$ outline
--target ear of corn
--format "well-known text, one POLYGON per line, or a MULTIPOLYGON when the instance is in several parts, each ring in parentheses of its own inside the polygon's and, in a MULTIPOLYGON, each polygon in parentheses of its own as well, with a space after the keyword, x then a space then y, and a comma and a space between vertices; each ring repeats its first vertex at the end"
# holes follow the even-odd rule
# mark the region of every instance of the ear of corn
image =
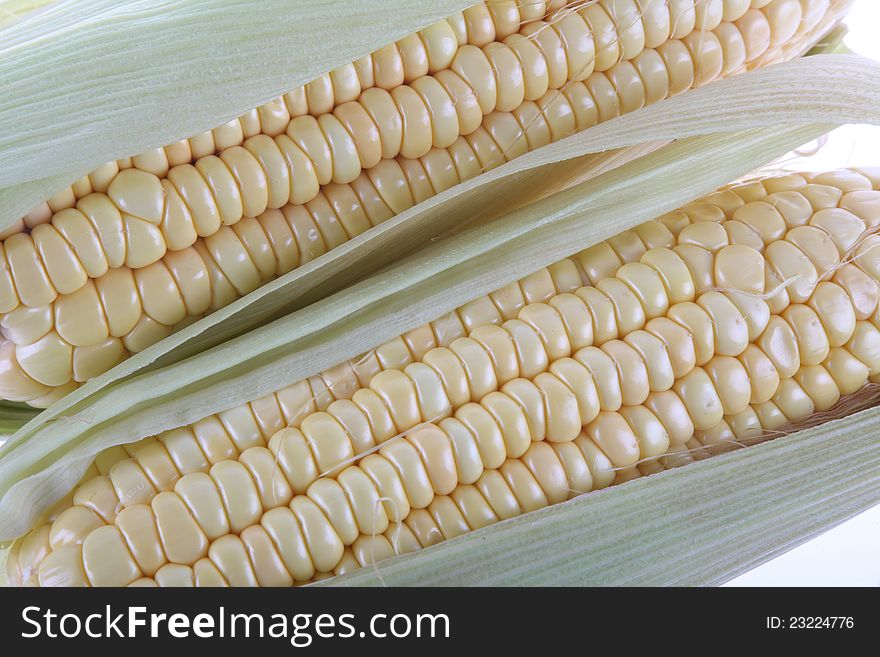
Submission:
POLYGON ((90 477, 72 493, 72 506, 60 505, 51 523, 36 528, 13 546, 8 569, 13 584, 81 585, 176 584, 291 585, 331 573, 340 574, 611 485, 646 475, 737 442, 752 441, 826 411, 880 378, 880 257, 874 252, 880 220, 880 179, 876 170, 843 170, 819 174, 789 174, 732 186, 551 265, 338 366, 258 400, 135 445, 99 455, 90 477))
POLYGON ((466 29, 456 30, 457 18, 447 19, 285 94, 214 130, 101 167, 48 200, 3 234, 3 325, 9 341, 0 349, 0 395, 44 408, 83 382, 271 279, 317 257, 418 202, 529 150, 706 82, 800 54, 835 22, 844 3, 781 1, 758 10, 730 5, 728 15, 697 5, 683 10, 659 6, 643 14, 630 0, 559 9, 537 6, 526 11, 500 4, 476 5, 461 15, 466 29))
MULTIPOLYGON (((51 489, 56 486, 70 486, 64 483, 64 478, 74 474, 78 468, 85 468, 88 462, 77 456, 77 453, 84 455, 81 449, 73 449, 63 461, 58 461, 58 467, 53 467, 40 454, 40 443, 50 450, 47 455, 59 445, 58 438, 52 439, 51 434, 59 431, 69 435, 74 432, 82 436, 77 442, 83 445, 82 438, 89 434, 100 434, 100 429, 106 429, 105 439, 113 439, 116 443, 124 435, 132 436, 130 431, 136 427, 148 434, 162 428, 161 424, 152 431, 146 427, 162 417, 177 418, 164 426, 172 426, 184 418, 180 414, 181 409, 193 410, 193 420, 214 409, 207 409, 190 394, 186 395, 187 400, 168 416, 169 407, 164 409, 159 397, 151 394, 150 411, 140 419, 136 419, 129 411, 118 416, 119 406, 104 418, 94 412, 103 413, 98 406, 84 407, 78 410, 69 408, 61 414, 61 422, 48 421, 34 436, 40 436, 34 440, 22 441, 22 436, 17 437, 5 449, 5 457, 2 465, 10 475, 14 472, 10 468, 28 461, 35 464, 37 468, 29 470, 27 482, 16 485, 14 494, 7 496, 8 509, 13 512, 4 521, 4 527, 11 527, 20 520, 15 519, 21 509, 37 507, 40 499, 44 500, 59 496, 65 488, 55 488, 56 492, 51 489), (18 495, 28 489, 37 494, 26 502, 18 495), (83 423, 76 420, 81 417, 87 418, 83 423), (105 419, 111 420, 110 427, 105 423, 105 419), (65 417, 73 419, 73 422, 63 419, 65 417), (41 471, 40 466, 48 466, 41 471), (114 416, 118 420, 113 424, 114 416)), ((374 340, 378 326, 370 316, 363 313, 372 301, 380 299, 371 294, 364 293, 372 287, 364 287, 360 290, 354 290, 350 299, 341 302, 341 315, 334 319, 335 311, 331 311, 325 321, 331 322, 318 330, 313 320, 322 318, 321 310, 316 310, 307 317, 303 315, 299 320, 306 319, 279 328, 278 336, 284 335, 287 340, 301 336, 307 336, 313 329, 327 341, 331 336, 325 328, 336 323, 348 313, 355 322, 355 325, 361 325, 368 340, 374 340), (358 306, 363 310, 354 310, 358 306)), ((665 194, 674 194, 673 190, 662 184, 664 175, 669 175, 669 170, 678 171, 684 162, 691 162, 688 180, 695 181, 705 171, 700 164, 708 151, 704 148, 687 148, 685 141, 667 148, 669 159, 664 159, 660 155, 652 157, 641 163, 644 168, 628 165, 630 174, 643 181, 640 186, 644 190, 644 179, 657 180, 657 185, 651 192, 656 193, 662 189, 665 194)), ((191 373, 198 372, 203 374, 211 367, 218 363, 232 364, 231 355, 242 356, 241 363, 247 362, 252 365, 262 359, 251 348, 260 345, 268 349, 268 353, 273 353, 273 360, 278 360, 280 353, 277 348, 281 343, 276 341, 266 342, 265 337, 255 340, 242 341, 226 355, 216 358, 202 356, 195 359, 202 361, 195 365, 177 367, 179 372, 144 381, 142 390, 155 393, 166 387, 170 381, 178 382, 192 392, 191 380, 187 379, 191 373)), ((474 280, 463 272, 459 283, 467 283, 467 287, 456 290, 453 277, 449 276, 450 270, 444 268, 447 279, 452 285, 447 292, 425 296, 427 291, 423 286, 417 286, 412 299, 405 302, 400 308, 407 308, 411 311, 421 307, 420 313, 426 319, 450 302, 444 298, 444 294, 471 294, 460 290, 465 289, 473 289, 474 280)), ((346 346, 336 341, 329 341, 329 351, 319 350, 315 352, 314 347, 307 347, 308 341, 295 343, 294 350, 307 362, 332 364, 333 358, 350 349, 347 353, 352 354, 369 346, 369 342, 360 341, 346 346)), ((576 197, 583 198, 594 198, 599 207, 606 205, 603 200, 603 190, 616 197, 618 192, 623 192, 623 198, 634 198, 632 192, 626 193, 626 183, 627 177, 622 175, 619 180, 615 180, 616 176, 608 174, 599 186, 586 185, 581 192, 593 191, 585 194, 577 194, 577 190, 573 191, 569 201, 576 197)), ((250 394, 260 394, 260 386, 266 382, 266 392, 278 387, 279 379, 263 367, 251 380, 250 394)), ((742 140, 722 140, 716 148, 728 154, 727 164, 735 163, 738 149, 749 151, 742 140)), ((220 398, 228 399, 228 393, 220 392, 215 383, 208 385, 206 379, 199 387, 206 391, 198 393, 198 397, 215 401, 220 398)), ((572 229, 579 230, 583 228, 575 229, 576 223, 565 226, 559 226, 559 234, 569 234, 565 241, 560 240, 558 246, 554 247, 560 255, 566 253, 571 243, 572 229)), ((126 409, 130 410, 140 408, 140 404, 134 401, 138 396, 130 386, 120 386, 119 391, 113 393, 122 395, 126 400, 126 409)), ((629 221, 631 217, 639 217, 639 203, 633 203, 629 207, 621 206, 619 215, 623 221, 629 221)), ((487 272, 498 271, 502 277, 507 275, 504 270, 511 271, 511 261, 503 259, 495 261, 495 269, 488 267, 487 272)), ((280 371, 296 373, 295 361, 304 362, 299 358, 279 360, 280 371)), ((453 244, 450 253, 461 253, 461 249, 468 244, 479 244, 479 239, 472 241, 463 236, 457 245, 453 244)), ((533 249, 526 247, 518 252, 514 249, 514 257, 519 259, 534 258, 533 249)), ((791 137, 789 144, 779 146, 779 153, 787 150, 792 144, 802 142, 808 135, 802 134, 791 137)), ((712 182, 703 183, 708 187, 727 177, 732 177, 733 173, 725 171, 717 171, 717 177, 711 177, 712 182)), ((765 140, 759 148, 757 138, 750 150, 763 152, 767 145, 765 140)), ((424 281, 428 282, 438 280, 430 269, 426 269, 424 281)), ((393 308, 389 305, 395 297, 386 295, 389 290, 385 290, 385 309, 393 308)), ((494 282, 490 274, 486 284, 497 286, 503 284, 503 278, 494 282)), ((171 393, 169 397, 181 398, 182 389, 171 393)), ((217 378, 217 383, 224 380, 229 381, 229 373, 217 378)), ((742 164, 742 170, 753 168, 755 164, 742 164)), ((678 194, 679 199, 688 199, 687 192, 678 194)), ((592 232, 593 239, 604 236, 600 233, 592 232)), ((240 385, 229 389, 242 390, 240 385)), ((64 444, 73 445, 69 438, 64 444)), ((558 207, 566 207, 564 200, 558 207)), ((591 238, 586 238, 585 244, 589 244, 591 238)), ((15 479, 6 479, 12 484, 15 479)), ((379 336, 386 329, 380 329, 379 336)), ((236 372, 235 367, 228 372, 236 372)), ((112 394, 108 401, 112 404, 112 394)), ((466 256, 462 262, 469 261, 466 256)), ((113 407, 105 406, 108 410, 113 407)), ((537 216, 544 216, 544 212, 537 216)), ((483 253, 484 260, 487 253, 483 253)))

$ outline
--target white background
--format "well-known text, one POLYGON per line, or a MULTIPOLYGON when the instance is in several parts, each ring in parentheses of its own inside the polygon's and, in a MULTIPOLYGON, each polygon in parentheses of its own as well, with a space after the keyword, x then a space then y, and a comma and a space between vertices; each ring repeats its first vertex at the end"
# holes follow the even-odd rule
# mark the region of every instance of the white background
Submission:
MULTIPOLYGON (((777 558, 762 565, 730 581, 730 586, 880 586, 880 506, 877 506, 777 558)), ((845 126, 830 134, 827 142, 810 157, 786 158, 785 168, 820 170, 846 166, 880 166, 880 127, 868 126, 845 126)), ((880 60, 880 0, 857 0, 846 21, 850 31, 844 42, 849 49, 860 54, 880 60)))

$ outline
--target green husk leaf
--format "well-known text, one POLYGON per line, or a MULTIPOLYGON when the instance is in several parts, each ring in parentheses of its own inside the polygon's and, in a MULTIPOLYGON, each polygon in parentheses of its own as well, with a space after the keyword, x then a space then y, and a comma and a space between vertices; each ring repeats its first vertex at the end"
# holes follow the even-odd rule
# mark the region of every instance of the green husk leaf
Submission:
POLYGON ((294 7, 289 0, 262 0, 258 4, 225 0, 60 0, 4 26, 0 42, 0 182, 0 228, 8 226, 41 201, 99 165, 211 129, 315 77, 473 4, 473 0, 435 0, 426 3, 403 0, 299 0, 294 7))
POLYGON ((504 220, 483 224, 433 244, 375 276, 261 328, 182 361, 151 372, 144 372, 89 395, 87 401, 50 411, 17 433, 3 449, 0 464, 0 540, 24 533, 43 510, 73 487, 96 453, 110 445, 131 442, 255 398, 363 352, 460 304, 620 231, 675 208, 755 168, 828 130, 828 125, 809 125, 791 128, 777 127, 683 139, 605 174, 508 214, 504 220))
POLYGON ((658 142, 696 135, 742 130, 757 125, 787 125, 821 121, 872 122, 880 121, 880 65, 855 56, 829 56, 789 62, 709 85, 621 117, 522 156, 506 164, 424 202, 259 289, 133 357, 72 394, 40 418, 44 422, 56 416, 78 414, 88 396, 139 371, 164 366, 228 340, 333 293, 470 221, 486 221, 576 182, 617 156, 624 162, 627 156, 607 152, 622 147, 651 150, 658 142))
POLYGON ((346 586, 530 586, 578 585, 595 586, 705 586, 721 584, 880 502, 880 408, 875 408, 781 438, 578 497, 567 502, 487 527, 419 552, 394 558, 318 584, 346 586))

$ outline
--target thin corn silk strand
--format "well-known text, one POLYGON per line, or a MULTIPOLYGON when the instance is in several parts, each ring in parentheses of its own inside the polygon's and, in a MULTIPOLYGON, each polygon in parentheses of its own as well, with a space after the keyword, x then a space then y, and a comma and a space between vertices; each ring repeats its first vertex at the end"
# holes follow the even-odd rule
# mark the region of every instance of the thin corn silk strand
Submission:
MULTIPOLYGON (((695 51, 702 52, 705 38, 704 34, 710 20, 709 0, 697 0, 693 5, 686 8, 678 14, 671 27, 670 34, 676 33, 682 20, 693 19, 696 28, 701 32, 695 51)), ((653 5, 647 2, 642 4, 636 3, 636 9, 630 22, 622 25, 611 40, 605 40, 604 48, 616 48, 618 52, 615 66, 619 66, 625 59, 625 48, 622 43, 621 36, 637 25, 651 9, 656 10, 659 3, 669 7, 669 0, 658 0, 653 5)), ((540 28, 529 34, 528 39, 537 40, 541 32, 575 14, 582 9, 599 4, 598 0, 575 0, 556 12, 552 18, 540 28)), ((521 139, 525 139, 526 133, 534 124, 545 118, 536 113, 522 125, 518 137, 512 140, 509 146, 502 146, 502 155, 506 156, 510 150, 514 149, 521 139)), ((548 100, 544 101, 544 105, 552 105, 563 92, 559 89, 550 89, 548 100)), ((593 63, 589 62, 580 66, 572 77, 579 80, 593 63)), ((732 10, 738 13, 724 18, 730 19, 741 18, 747 8, 742 2, 740 8, 732 10)), ((701 60, 695 59, 694 77, 699 80, 701 60)), ((618 18, 612 6, 606 6, 608 15, 613 20, 618 18)), ((845 11, 845 7, 841 4, 840 11, 845 11)), ((715 3, 714 10, 720 5, 715 3)))
MULTIPOLYGON (((416 397, 424 414, 426 399, 415 389, 411 405, 391 390, 407 378, 394 368, 373 376, 369 386, 395 415, 393 425, 409 422, 410 435, 393 434, 378 452, 341 471, 332 427, 319 418, 345 418, 332 408, 305 415, 299 430, 281 429, 264 448, 256 444, 240 453, 237 472, 228 460, 216 461, 208 473, 226 500, 227 524, 206 523, 202 483, 210 481, 196 471, 174 482, 176 470, 155 442, 141 447, 144 471, 135 476, 129 457, 110 466, 110 477, 95 477, 74 494, 74 512, 27 536, 10 560, 13 580, 28 580, 53 540, 57 548, 43 570, 46 582, 80 582, 76 534, 94 528, 99 516, 119 528, 102 525, 83 544, 83 559, 92 583, 119 583, 145 573, 163 585, 181 581, 181 567, 161 567, 163 557, 131 537, 144 537, 143 522, 157 523, 170 559, 195 559, 196 582, 285 584, 368 564, 377 555, 414 550, 501 519, 567 499, 571 492, 619 483, 656 469, 640 456, 660 456, 672 446, 705 447, 753 437, 830 409, 844 396, 856 393, 880 368, 872 345, 877 343, 876 309, 880 288, 870 273, 878 269, 860 237, 880 221, 876 170, 773 178, 732 187, 592 248, 552 268, 557 292, 569 269, 578 282, 592 281, 596 286, 554 296, 548 303, 519 301, 518 324, 493 325, 490 314, 502 312, 511 292, 485 302, 497 306, 491 313, 476 302, 459 309, 460 322, 477 327, 445 349, 430 349, 422 358, 446 378, 445 389, 451 399, 455 386, 440 354, 456 353, 477 403, 467 403, 438 424, 405 420, 416 397), (727 267, 765 256, 772 270, 781 270, 802 261, 838 260, 852 249, 858 253, 859 265, 834 281, 813 282, 812 292, 791 288, 790 298, 765 301, 750 295, 765 285, 764 274, 727 267), (350 523, 333 499, 344 491, 353 505, 364 485, 377 487, 372 495, 392 499, 377 531, 375 512, 350 523), (313 561, 296 560, 279 530, 301 522, 313 561), (187 546, 166 533, 181 522, 197 522, 212 540, 209 547, 204 536, 187 546), (530 338, 552 362, 549 379, 539 372, 530 387, 524 379, 547 365, 528 364, 537 355, 524 348, 530 338), (509 332, 520 358, 516 372, 503 369, 505 345, 497 337, 509 332), (742 295, 721 295, 705 282, 714 254, 715 280, 728 280, 742 295), (484 348, 498 381, 480 379, 475 356, 484 348), (108 540, 116 557, 114 568, 98 566, 96 559, 108 540), (568 395, 579 410, 578 424, 567 427, 563 399, 568 395), (588 310, 592 335, 577 333, 573 314, 588 310), (409 533, 379 540, 375 535, 404 519, 409 533), (466 456, 459 437, 475 436, 480 456, 466 456), (773 254, 779 244, 806 250, 799 256, 773 254), (257 484, 250 493, 239 478, 248 470, 257 484), (523 410, 530 429, 510 432, 523 410), (312 451, 306 462, 299 461, 297 443, 312 451), (578 375, 590 371, 594 380, 585 390, 578 375), (544 410, 537 414, 528 395, 535 394, 544 410), (195 521, 182 508, 175 494, 188 502, 195 521), (443 467, 442 444, 454 445, 443 467), (578 297, 587 305, 578 312, 569 304, 578 297), (257 528, 261 504, 271 509, 257 528), (243 529, 240 540, 228 534, 229 527, 243 529), (144 504, 152 494, 154 520, 144 504), (600 345, 587 347, 568 357, 579 344, 600 345), (631 315, 641 302, 641 321, 631 315), (689 357, 680 340, 691 343, 689 357)), ((232 414, 223 421, 234 441, 250 441, 232 414)), ((376 406, 358 393, 352 397, 375 425, 376 406)), ((527 298, 537 281, 532 276, 518 285, 527 298)), ((203 427, 194 431, 203 450, 209 439, 203 427)), ((426 386, 423 374, 407 369, 407 377, 426 386)), ((255 403, 249 411, 259 419, 266 402, 255 403)), ((391 342, 376 351, 386 358, 395 350, 391 342)), ((356 430, 338 436, 354 443, 356 430)))
MULTIPOLYGON (((298 259, 306 260, 315 257, 311 251, 317 247, 319 253, 369 226, 361 209, 357 227, 351 223, 357 217, 342 218, 342 226, 325 223, 336 221, 338 212, 330 208, 336 202, 329 191, 319 197, 322 204, 307 206, 308 213, 299 206, 292 206, 291 214, 286 214, 287 226, 280 213, 263 215, 262 220, 241 222, 206 239, 206 243, 197 242, 195 250, 170 253, 161 263, 150 264, 165 248, 159 233, 148 221, 142 221, 124 213, 120 220, 117 210, 101 195, 88 195, 89 204, 81 209, 86 213, 70 209, 63 210, 53 217, 62 233, 68 236, 75 231, 86 231, 91 249, 95 236, 89 225, 86 215, 100 227, 102 221, 122 222, 129 237, 128 254, 111 255, 98 252, 98 259, 85 264, 86 269, 98 272, 107 270, 108 262, 115 257, 128 265, 146 264, 143 270, 135 269, 135 278, 113 270, 98 279, 97 290, 92 285, 88 274, 54 226, 38 224, 34 232, 34 239, 51 275, 47 279, 43 264, 34 269, 27 262, 37 252, 29 237, 18 233, 8 240, 7 248, 9 261, 13 276, 18 281, 19 293, 29 307, 38 306, 36 313, 52 315, 52 306, 39 308, 39 304, 46 302, 56 306, 56 314, 66 314, 59 307, 83 309, 87 308, 99 315, 87 321, 82 314, 80 323, 90 329, 71 330, 65 335, 61 325, 38 339, 52 344, 40 345, 60 356, 55 366, 42 360, 44 366, 37 372, 19 357, 19 351, 26 352, 35 348, 28 345, 17 345, 7 350, 7 358, 13 355, 31 379, 30 384, 21 390, 11 390, 12 399, 27 400, 38 406, 46 406, 75 387, 77 382, 100 373, 130 353, 139 351, 169 334, 175 327, 180 328, 198 319, 204 311, 224 306, 237 296, 253 289, 263 281, 296 265, 298 259), (136 299, 140 291, 140 319, 136 308, 120 310, 111 307, 115 299, 136 299), (277 254, 281 241, 295 241, 299 240, 299 256, 277 254), (139 235, 159 250, 135 253, 131 237, 139 235), (238 268, 234 274, 229 269, 233 262, 242 261, 238 251, 247 259, 254 259, 249 268, 238 268), (51 301, 61 280, 69 293, 51 301), (185 278, 195 271, 202 272, 197 276, 203 282, 196 284, 185 278), (306 245, 307 236, 317 235, 321 245, 306 245), (36 289, 22 285, 25 279, 36 285, 36 289), (49 267, 50 255, 59 264, 49 267), (325 222, 321 239, 321 221, 325 222), (268 243, 264 231, 270 235, 268 243), (73 351, 72 366, 69 355, 73 351)), ((132 205, 134 191, 126 192, 133 183, 121 182, 116 194, 112 193, 115 179, 108 191, 117 204, 144 217, 155 209, 157 213, 151 220, 159 221, 158 209, 142 205, 142 197, 138 196, 137 208, 132 205)), ((223 170, 228 178, 232 179, 219 159, 213 158, 217 168, 215 173, 203 172, 210 180, 223 170)), ((380 189, 393 186, 387 181, 379 183, 386 174, 379 172, 371 184, 380 189)), ((176 184, 185 199, 192 191, 186 193, 181 178, 176 184)), ((157 199, 164 193, 157 181, 153 192, 157 199)), ((14 305, 15 287, 10 287, 10 304, 14 305)), ((420 196, 413 194, 405 204, 411 205, 420 196)), ((470 145, 479 156, 480 148, 478 141, 470 145)), ((166 207, 163 225, 171 220, 166 207)), ((176 194, 173 187, 165 186, 164 192, 176 194)), ((185 206, 178 196, 179 209, 186 212, 185 206)), ((335 192, 340 203, 345 202, 339 192, 335 192)), ((394 208, 396 204, 385 197, 386 201, 394 208)), ((191 227, 194 240, 198 231, 191 227)), ((378 221, 388 215, 379 214, 378 221)), ((138 178, 150 175, 142 172, 138 178)), ((194 176, 197 169, 189 168, 194 176)), ((406 166, 402 171, 409 177, 406 166)), ((523 135, 521 126, 515 128, 523 135)), ((245 150, 239 148, 239 153, 246 154, 245 150)), ((600 106, 599 119, 603 118, 600 106)), ((718 74, 719 68, 710 77, 718 74)), ((593 90, 592 96, 599 97, 593 90)))
MULTIPOLYGON (((618 66, 624 61, 625 51, 620 37, 639 23, 650 9, 656 9, 659 3, 669 7, 669 0, 656 0, 653 7, 650 3, 636 4, 636 10, 630 22, 619 27, 611 40, 604 39, 604 48, 617 48, 618 54, 614 66, 618 66)), ((552 28, 554 24, 562 23, 565 19, 576 15, 582 9, 599 4, 599 0, 575 0, 567 3, 551 17, 539 28, 528 34, 527 38, 538 43, 541 33, 552 28)), ((502 156, 506 159, 511 151, 520 149, 523 142, 527 140, 526 134, 537 123, 548 120, 539 112, 534 114, 525 121, 520 121, 514 128, 518 133, 516 137, 507 139, 509 145, 499 144, 502 156)), ((696 0, 692 7, 687 7, 679 14, 671 27, 670 34, 676 33, 681 20, 694 14, 695 26, 704 31, 709 20, 709 13, 705 10, 708 5, 707 0, 696 0), (703 10, 697 27, 695 14, 701 9, 703 10)), ((562 89, 550 89, 541 102, 544 107, 551 106, 560 99, 563 93, 562 89)), ((587 61, 577 67, 571 79, 578 80, 585 78, 589 68, 594 66, 595 61, 587 61)), ((613 21, 618 18, 612 5, 605 11, 613 21)), ((700 61, 696 60, 695 65, 694 78, 699 79, 700 61)), ((482 173, 497 165, 493 162, 480 167, 482 173)), ((695 51, 701 52, 703 43, 702 37, 695 51)), ((639 71, 639 77, 644 75, 639 71)))
MULTIPOLYGON (((796 434, 829 422, 849 417, 868 409, 875 408, 880 400, 880 384, 868 383, 859 392, 842 399, 832 409, 816 413, 802 421, 788 423, 776 430, 768 430, 761 434, 737 439, 725 438, 704 446, 697 438, 689 442, 684 448, 672 450, 665 456, 648 457, 637 462, 636 469, 611 467, 609 471, 617 473, 614 485, 623 484, 636 479, 653 476, 669 470, 676 469, 723 454, 751 447, 796 434)), ((374 572, 379 585, 387 586, 383 573, 388 569, 394 558, 390 557, 383 560, 370 559, 366 566, 374 572)), ((351 580, 346 577, 347 572, 342 572, 335 578, 326 578, 329 585, 351 585, 351 580)), ((581 498, 587 493, 571 488, 572 499, 581 498)), ((438 532, 436 545, 445 544, 442 535, 438 532)), ((391 545, 397 545, 401 541, 388 538, 391 545)), ((394 531, 403 531, 401 522, 394 531)), ((313 585, 321 580, 316 578, 315 582, 306 585, 313 585)))
POLYGON ((868 409, 875 408, 880 400, 880 385, 869 382, 857 392, 844 398, 829 409, 815 413, 803 420, 795 422, 788 422, 777 429, 767 430, 761 435, 737 439, 725 438, 709 445, 689 446, 681 451, 671 452, 669 456, 658 459, 646 459, 644 462, 659 461, 662 468, 678 467, 703 458, 734 450, 741 449, 798 433, 836 420, 854 415, 868 409))
MULTIPOLYGON (((624 486, 614 486, 599 494, 585 496, 473 532, 426 550, 385 560, 381 564, 382 581, 392 586, 483 585, 605 585, 704 586, 719 585, 877 504, 876 488, 871 486, 878 461, 875 426, 878 409, 872 409, 743 450, 737 450, 650 478, 641 477, 624 486)), ((380 585, 373 569, 365 567, 320 584, 347 586, 380 585)))

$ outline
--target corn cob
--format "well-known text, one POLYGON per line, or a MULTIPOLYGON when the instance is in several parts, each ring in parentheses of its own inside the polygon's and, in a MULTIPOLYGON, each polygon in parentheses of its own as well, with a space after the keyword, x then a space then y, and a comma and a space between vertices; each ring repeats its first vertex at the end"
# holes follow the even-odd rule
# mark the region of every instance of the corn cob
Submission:
POLYGON ((734 185, 592 247, 463 306, 356 359, 257 400, 132 445, 112 448, 100 455, 76 491, 56 508, 50 520, 15 543, 8 562, 10 582, 46 585, 291 585, 338 574, 578 495, 670 467, 683 451, 750 440, 827 410, 880 380, 880 236, 880 170, 844 170, 817 174, 788 174, 734 185))
POLYGON ((836 20, 847 3, 842 0, 776 0, 772 3, 604 0, 562 8, 553 3, 521 9, 511 2, 481 5, 425 31, 418 42, 425 45, 432 34, 456 32, 456 50, 446 49, 449 68, 435 66, 389 91, 379 84, 340 104, 312 102, 315 111, 281 109, 277 127, 232 131, 244 141, 213 139, 220 157, 180 147, 184 160, 149 153, 83 180, 24 221, 25 229, 7 237, 0 252, 0 325, 6 339, 0 346, 0 397, 44 407, 87 380, 190 323, 431 196, 529 150, 711 80, 798 55, 836 20))

